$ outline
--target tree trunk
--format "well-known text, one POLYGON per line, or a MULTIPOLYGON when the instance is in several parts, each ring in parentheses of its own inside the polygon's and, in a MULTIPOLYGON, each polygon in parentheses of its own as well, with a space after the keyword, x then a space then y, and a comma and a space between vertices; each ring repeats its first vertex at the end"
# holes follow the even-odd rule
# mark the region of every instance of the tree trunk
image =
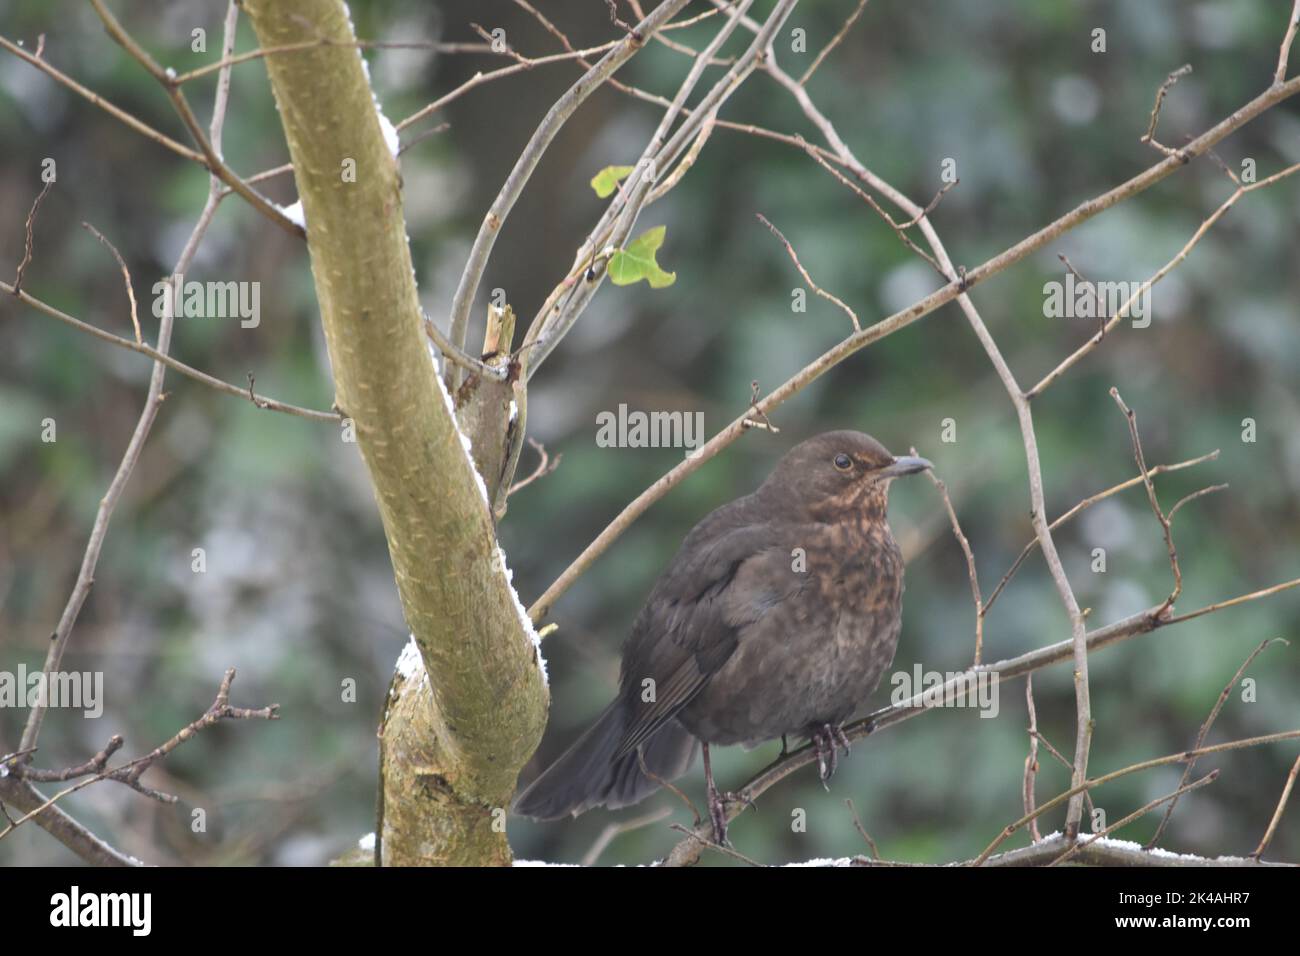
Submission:
POLYGON ((248 0, 244 5, 263 48, 325 39, 330 45, 265 57, 287 140, 306 221, 311 265, 335 380, 337 408, 355 424, 355 437, 374 487, 403 609, 416 646, 394 679, 381 728, 380 824, 377 833, 377 856, 384 865, 510 863, 504 817, 519 772, 538 744, 545 722, 549 695, 534 634, 509 584, 497 545, 493 520, 424 337, 404 222, 399 171, 386 144, 346 10, 340 0, 248 0))

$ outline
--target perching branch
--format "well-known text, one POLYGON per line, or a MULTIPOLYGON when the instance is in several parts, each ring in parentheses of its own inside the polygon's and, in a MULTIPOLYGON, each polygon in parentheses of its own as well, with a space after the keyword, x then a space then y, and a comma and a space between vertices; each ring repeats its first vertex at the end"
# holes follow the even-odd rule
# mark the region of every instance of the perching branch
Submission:
MULTIPOLYGON (((845 735, 852 742, 937 708, 980 679, 996 679, 999 684, 1072 659, 1075 645, 1071 638, 1012 658, 973 667, 951 677, 942 686, 921 691, 906 700, 877 710, 845 727, 845 735)), ((1138 636, 1229 607, 1257 600, 1300 586, 1299 578, 1264 589, 1213 604, 1182 616, 1162 619, 1156 617, 1157 606, 1089 632, 1087 636, 1087 652, 1091 653, 1138 636)), ((815 764, 816 758, 814 746, 807 744, 780 757, 740 787, 731 789, 742 799, 727 806, 728 821, 737 818, 755 800, 772 787, 801 768, 815 764)), ((665 865, 691 865, 698 857, 694 842, 688 840, 678 844, 666 859, 665 865)), ((1300 730, 1258 738, 1245 742, 1253 745, 1300 737, 1300 730)), ((1102 777, 1081 788, 1073 788, 1053 801, 1054 806, 1111 778, 1102 777)), ((1045 803, 1022 819, 1022 826, 1052 807, 1045 803)), ((697 835, 706 837, 712 832, 710 823, 696 828, 697 835)), ((1233 748, 1233 743, 1199 751, 1205 754, 1233 748)), ((1199 754, 1187 752, 1163 761, 1169 763, 1199 754)), ((1148 762, 1127 770, 1143 769, 1162 764, 1148 762)))

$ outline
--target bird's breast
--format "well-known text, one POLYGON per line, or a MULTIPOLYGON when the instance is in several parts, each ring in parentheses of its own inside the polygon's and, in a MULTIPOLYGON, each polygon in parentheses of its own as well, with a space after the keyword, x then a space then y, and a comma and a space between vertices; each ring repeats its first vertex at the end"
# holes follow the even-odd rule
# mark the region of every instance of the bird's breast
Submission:
POLYGON ((868 697, 893 659, 900 630, 903 561, 889 529, 850 524, 813 526, 795 531, 788 543, 792 556, 790 582, 783 597, 740 631, 736 651, 683 713, 683 723, 704 741, 722 743, 754 743, 828 723, 842 723, 868 697))

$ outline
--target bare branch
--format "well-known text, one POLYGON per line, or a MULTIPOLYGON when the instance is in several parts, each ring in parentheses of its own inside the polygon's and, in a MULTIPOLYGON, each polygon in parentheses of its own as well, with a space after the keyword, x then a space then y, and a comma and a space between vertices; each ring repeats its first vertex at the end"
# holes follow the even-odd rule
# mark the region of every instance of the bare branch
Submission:
MULTIPOLYGON (((1035 786, 1037 773, 1039 769, 1038 758, 1038 747, 1039 737, 1033 691, 1032 674, 1026 676, 1026 696, 1029 724, 1028 728, 1029 742, 1029 751, 1025 761, 1022 786, 1023 805, 1025 814, 1032 814, 1035 809, 1035 786)), ((1030 834, 1032 842, 1037 843, 1042 839, 1037 823, 1037 817, 1030 820, 1030 834)))
POLYGON ((1146 133, 1140 138, 1140 142, 1149 143, 1167 153, 1173 152, 1155 141, 1154 136, 1158 121, 1162 103, 1169 90, 1175 85, 1180 78, 1192 72, 1192 65, 1185 64, 1169 74, 1158 89, 1146 133))
POLYGON ((21 774, 32 779, 67 780, 90 773, 94 774, 58 792, 8 826, 0 835, 1 841, 19 826, 43 813, 63 798, 102 780, 116 781, 163 803, 175 803, 178 798, 143 785, 138 781, 142 774, 184 742, 203 730, 227 719, 277 719, 278 704, 258 709, 236 708, 229 704, 230 687, 235 675, 235 668, 230 668, 225 673, 214 702, 203 715, 184 727, 171 738, 148 753, 116 768, 105 769, 108 758, 122 746, 122 737, 114 736, 106 748, 86 763, 54 774, 22 769, 21 774))
MULTIPOLYGON (((974 659, 974 664, 979 665, 981 661, 983 638, 983 623, 985 614, 981 591, 979 586, 974 556, 969 542, 962 530, 945 484, 931 469, 926 473, 940 494, 950 521, 954 536, 962 550, 966 560, 969 580, 976 614, 976 637, 974 659)), ((911 454, 916 455, 916 448, 911 448, 911 454)))
POLYGON ((1251 185, 1241 186, 1203 222, 1179 252, 1139 287, 1103 324, 1100 330, 1024 394, 1031 400, 1040 394, 1075 364, 1093 350, 1101 341, 1105 334, 1127 315, 1135 302, 1176 267, 1183 262, 1205 235, 1236 203, 1245 194, 1270 185, 1299 171, 1300 164, 1296 164, 1251 185))
POLYGON ((661 807, 660 809, 623 821, 608 824, 601 832, 582 858, 581 865, 589 867, 595 865, 604 851, 614 839, 626 833, 652 825, 671 815, 671 808, 661 807))
POLYGON ((215 62, 178 75, 173 82, 179 86, 222 69, 265 57, 330 47, 346 46, 358 49, 424 49, 446 54, 475 53, 495 54, 490 43, 470 43, 426 41, 371 41, 359 40, 345 44, 322 37, 314 40, 257 49, 236 55, 226 56, 215 62))
POLYGON ((135 334, 136 344, 143 344, 143 338, 138 316, 136 299, 130 274, 124 259, 114 245, 94 227, 85 221, 80 224, 98 240, 107 247, 116 260, 123 275, 124 283, 130 307, 130 315, 135 334))
MULTIPOLYGON (((1226 685, 1216 701, 1211 711, 1198 732, 1193 749, 1198 749, 1202 746, 1210 730, 1235 686, 1251 663, 1266 649, 1274 643, 1280 642, 1284 644, 1290 643, 1280 638, 1264 641, 1253 650, 1226 685)), ((1167 826, 1178 801, 1179 794, 1174 794, 1154 834, 1147 844, 1148 850, 1156 845, 1167 826)), ((1195 760, 1189 760, 1184 770, 1180 783, 1180 788, 1186 784, 1195 764, 1195 760)))
MULTIPOLYGON (((1119 492, 1143 483, 1144 479, 1143 475, 1138 475, 1084 499, 1056 519, 1049 525, 1049 529, 1054 531, 1086 509, 1099 502, 1119 492)), ((1038 546, 1039 540, 1035 537, 1025 545, 1019 555, 997 585, 984 606, 986 616, 999 595, 1026 559, 1038 546)), ((1146 472, 1149 477, 1190 467, 1219 458, 1219 449, 1197 458, 1167 465, 1158 465, 1146 472)))
MULTIPOLYGON (((844 727, 846 738, 855 741, 932 710, 959 690, 970 686, 983 675, 992 675, 1001 683, 1073 659, 1074 642, 1071 638, 1012 658, 970 668, 953 676, 940 687, 919 692, 909 699, 877 710, 844 727)), ((1272 595, 1288 589, 1300 587, 1300 577, 1273 587, 1215 604, 1179 618, 1158 619, 1153 607, 1088 633, 1087 650, 1091 653, 1184 620, 1272 595)), ((735 792, 744 799, 753 800, 796 771, 815 762, 814 748, 809 744, 789 752, 785 752, 735 792)), ((689 865, 699 858, 689 841, 677 844, 664 865, 689 865)), ((1299 730, 1254 740, 1260 743, 1300 736, 1299 730)), ((748 805, 742 802, 728 809, 728 820, 735 819, 748 805)), ((1037 817, 1036 813, 1023 818, 1024 822, 1037 817)), ((1068 791, 1059 800, 1073 795, 1075 791, 1068 791)), ((1070 767, 1070 762, 1061 756, 1061 761, 1070 767)), ((1224 745, 1219 749, 1231 749, 1232 745, 1224 745)))
POLYGON ((829 54, 840 44, 861 14, 868 0, 859 0, 858 4, 837 33, 822 49, 811 64, 797 81, 800 86, 805 85, 829 54))
POLYGON ((530 436, 527 438, 528 444, 538 452, 540 459, 538 465, 531 474, 511 485, 506 496, 512 495, 523 488, 556 470, 560 464, 563 456, 558 453, 552 461, 549 456, 544 446, 538 441, 530 436))
POLYGON ((120 24, 101 0, 89 0, 110 36, 159 82, 173 103, 174 107, 202 154, 202 164, 250 204, 257 211, 290 234, 305 238, 305 229, 285 216, 282 210, 251 187, 226 165, 199 123, 178 83, 175 71, 161 67, 134 39, 120 24))
POLYGON ((1109 392, 1127 419, 1136 461, 1143 480, 1150 506, 1161 527, 1174 579, 1174 588, 1162 604, 1160 613, 1173 606, 1182 589, 1182 577, 1175 546, 1172 537, 1171 522, 1159 505, 1153 482, 1148 471, 1136 423, 1135 413, 1124 403, 1116 388, 1112 387, 1109 392))
POLYGON ((756 217, 781 241, 800 274, 815 294, 833 303, 846 313, 850 319, 855 331, 861 331, 861 326, 856 314, 850 307, 837 297, 825 291, 813 281, 799 259, 793 247, 784 234, 760 213, 756 213, 756 217))
MULTIPOLYGON (((552 106, 523 150, 484 219, 472 247, 450 308, 450 341, 463 350, 473 301, 499 231, 548 146, 564 124, 586 98, 640 49, 647 38, 686 4, 689 0, 665 0, 653 12, 638 24, 635 31, 621 40, 552 106)), ((452 383, 459 382, 459 376, 451 376, 452 383)))
MULTIPOLYGON (((1006 827, 972 864, 977 866, 982 865, 1002 843, 1032 819, 1070 799, 1078 797, 1084 792, 1133 773, 1178 763, 1208 754, 1243 749, 1300 738, 1300 729, 1242 739, 1189 751, 1175 753, 1134 764, 1093 779, 1088 779, 1046 802, 1031 815, 1027 815, 1006 827)), ((1196 785, 1212 781, 1219 771, 1214 771, 1196 785)), ((1170 795, 1145 808, 1141 812, 1174 796, 1170 795)))
MULTIPOLYGON (((247 389, 224 381, 192 367, 153 347, 115 335, 74 317, 25 292, 19 292, 17 296, 20 301, 36 310, 103 341, 146 356, 191 379, 225 394, 244 399, 250 398, 247 389)), ((338 423, 343 417, 336 412, 304 408, 261 395, 256 395, 252 397, 257 407, 317 421, 338 423)), ((0 291, 13 294, 13 287, 0 281, 0 291)))
POLYGON ((880 860, 880 854, 877 845, 863 826, 851 799, 846 799, 845 802, 851 814, 853 821, 855 827, 868 845, 871 851, 874 860, 880 860))
POLYGON ((30 53, 22 47, 0 36, 0 47, 19 57, 48 75, 57 82, 106 112, 130 128, 181 157, 202 165, 207 165, 203 154, 169 137, 113 104, 60 71, 45 60, 30 53))
MULTIPOLYGON (((133 472, 164 399, 163 386, 166 363, 156 358, 147 396, 137 424, 110 485, 100 502, 72 593, 54 630, 42 670, 47 680, 58 669, 75 623, 93 584, 95 570, 111 518, 122 493, 133 472)), ((220 200, 217 183, 213 179, 204 208, 173 270, 174 275, 186 271, 214 215, 220 200)), ((20 748, 26 750, 35 749, 46 710, 45 702, 40 701, 31 708, 21 739, 20 748)), ((175 316, 174 295, 160 322, 157 354, 164 357, 168 350, 175 316)), ((211 131, 219 143, 228 90, 228 78, 224 78, 218 85, 211 131)), ((228 8, 223 49, 232 48, 237 12, 232 0, 228 8)), ((59 312, 59 316, 87 329, 93 328, 59 312)), ((38 301, 22 292, 19 297, 30 305, 38 301)), ((142 350, 147 347, 122 339, 133 349, 142 350)), ((42 310, 53 315, 57 310, 45 306, 42 310)))
POLYGON ((441 331, 430 317, 425 313, 423 320, 425 333, 448 362, 453 363, 465 369, 493 380, 504 381, 506 377, 505 367, 499 368, 491 366, 481 360, 468 355, 454 345, 441 331))
POLYGON ((1064 862, 1092 844, 1141 817, 1163 803, 1176 801, 1181 795, 1216 781, 1221 771, 1216 769, 1194 782, 1181 784, 1174 792, 1153 800, 1105 828, 1090 838, 1081 840, 1047 865, 1054 866, 1064 862))
POLYGON ((17 296, 21 288, 25 270, 32 260, 34 247, 34 225, 41 204, 53 185, 54 179, 46 180, 44 185, 36 197, 25 221, 25 231, 24 254, 16 269, 15 279, 10 293, 17 296))
MULTIPOLYGON (((942 277, 949 278, 944 268, 936 258, 916 245, 906 233, 906 225, 898 223, 871 195, 849 179, 816 150, 805 148, 808 155, 829 172, 839 181, 850 189, 872 208, 890 227, 906 247, 924 260, 942 277)), ((925 211, 918 208, 911 222, 916 224, 925 215, 925 211)), ((947 189, 940 191, 932 205, 936 205, 938 200, 947 189)), ((774 72, 770 67, 768 72, 774 72)))
POLYGON ((1260 843, 1251 855, 1258 862, 1271 841, 1282 816, 1300 770, 1300 757, 1296 758, 1288 775, 1281 795, 1267 829, 1260 843))
POLYGON ((1289 53, 1297 33, 1300 28, 1300 0, 1295 0, 1289 23, 1280 47, 1278 61, 1273 80, 1275 85, 1280 84, 1285 80, 1288 64, 1289 53))
POLYGON ((527 375, 531 377, 567 333, 598 290, 605 275, 603 250, 622 248, 649 196, 655 178, 679 159, 702 127, 714 120, 719 109, 768 54, 772 38, 791 13, 797 0, 779 0, 747 49, 703 97, 692 112, 685 109, 685 100, 700 78, 708 61, 740 22, 748 20, 744 15, 753 0, 741 0, 733 7, 725 8, 729 18, 695 61, 630 174, 576 254, 574 271, 553 291, 530 324, 523 347, 527 348, 527 375), (667 133, 679 114, 686 117, 670 138, 667 133), (576 284, 574 274, 581 266, 584 282, 576 284))

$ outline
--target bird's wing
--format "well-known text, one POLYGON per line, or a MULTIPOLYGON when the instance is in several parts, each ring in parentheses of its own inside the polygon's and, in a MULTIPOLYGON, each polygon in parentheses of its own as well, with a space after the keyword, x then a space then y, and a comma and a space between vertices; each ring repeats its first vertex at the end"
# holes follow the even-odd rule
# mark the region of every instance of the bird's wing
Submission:
POLYGON ((800 589, 806 576, 791 573, 790 547, 769 524, 744 524, 722 533, 710 526, 720 513, 716 512, 689 535, 681 550, 657 583, 636 622, 625 648, 620 689, 626 711, 625 729, 616 757, 632 752, 689 703, 734 653, 745 627, 800 589))

